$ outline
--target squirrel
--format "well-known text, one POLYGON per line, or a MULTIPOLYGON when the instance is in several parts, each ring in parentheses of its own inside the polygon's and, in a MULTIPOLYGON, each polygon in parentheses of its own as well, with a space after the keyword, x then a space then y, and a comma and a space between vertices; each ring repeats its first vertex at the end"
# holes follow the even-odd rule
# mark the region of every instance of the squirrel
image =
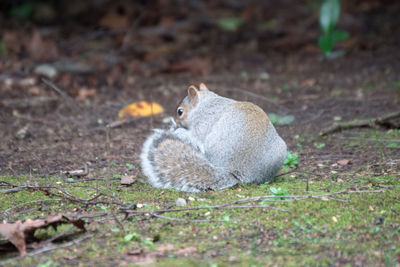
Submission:
POLYGON ((287 152, 286 144, 276 131, 265 112, 259 107, 253 103, 236 101, 232 99, 220 96, 208 89, 202 82, 199 87, 190 86, 185 97, 177 108, 176 117, 169 130, 157 130, 147 138, 143 145, 140 157, 142 170, 151 185, 158 188, 169 188, 189 192, 199 192, 207 190, 220 190, 242 183, 264 183, 272 180, 284 163, 287 152))

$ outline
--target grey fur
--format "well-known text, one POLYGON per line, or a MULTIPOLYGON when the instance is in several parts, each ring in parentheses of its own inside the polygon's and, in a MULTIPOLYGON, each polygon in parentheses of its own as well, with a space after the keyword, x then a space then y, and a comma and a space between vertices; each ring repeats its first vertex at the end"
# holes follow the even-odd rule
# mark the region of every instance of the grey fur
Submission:
MULTIPOLYGON (((143 146, 141 157, 142 169, 150 184, 159 188, 170 188, 190 192, 197 192, 209 189, 217 190, 229 187, 239 183, 262 183, 272 180, 283 164, 286 157, 286 144, 280 137, 264 112, 252 103, 242 102, 219 96, 209 90, 199 92, 196 105, 192 106, 185 119, 175 124, 168 130, 159 130, 148 137, 143 146)), ((187 96, 183 101, 184 105, 189 105, 187 96)))

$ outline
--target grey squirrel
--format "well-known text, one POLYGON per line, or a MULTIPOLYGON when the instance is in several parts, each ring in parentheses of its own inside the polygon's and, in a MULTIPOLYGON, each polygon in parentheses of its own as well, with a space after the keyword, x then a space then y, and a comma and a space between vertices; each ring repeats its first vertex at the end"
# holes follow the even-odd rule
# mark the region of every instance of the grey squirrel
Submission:
POLYGON ((141 164, 143 172, 152 186, 159 188, 169 188, 189 192, 198 192, 208 190, 218 190, 230 187, 242 183, 262 183, 272 180, 285 161, 287 150, 286 144, 278 134, 266 114, 261 108, 250 102, 241 102, 218 95, 210 90, 203 83, 198 87, 190 86, 185 97, 177 108, 176 121, 169 130, 157 130, 147 138, 143 146, 141 154, 141 164))

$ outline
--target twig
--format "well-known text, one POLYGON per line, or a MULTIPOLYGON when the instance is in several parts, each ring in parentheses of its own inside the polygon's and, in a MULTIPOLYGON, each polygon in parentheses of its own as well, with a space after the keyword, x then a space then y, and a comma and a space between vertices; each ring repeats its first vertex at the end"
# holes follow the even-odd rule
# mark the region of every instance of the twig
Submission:
POLYGON ((1 212, 2 215, 0 215, 1 216, 3 216, 3 215, 8 218, 9 216, 8 212, 11 210, 19 208, 30 204, 39 203, 55 201, 60 201, 64 199, 44 199, 42 200, 35 200, 19 204, 11 207, 1 212))
POLYGON ((275 209, 280 211, 289 212, 288 210, 273 207, 269 205, 234 205, 233 206, 234 202, 230 203, 228 203, 220 205, 208 206, 202 206, 186 208, 174 209, 169 209, 153 210, 149 211, 127 210, 123 210, 122 212, 132 215, 127 217, 129 218, 132 216, 138 215, 160 213, 172 212, 185 211, 191 210, 210 209, 229 209, 250 208, 266 208, 275 209))
POLYGON ((49 247, 38 249, 33 251, 29 253, 27 253, 28 256, 32 256, 36 255, 53 250, 61 248, 65 248, 75 244, 77 244, 93 236, 93 234, 89 233, 77 239, 63 244, 57 245, 53 245, 49 247))
POLYGON ((400 185, 389 185, 379 184, 378 186, 382 188, 400 188, 400 185))
POLYGON ((199 223, 207 222, 205 223, 214 222, 227 222, 223 220, 217 220, 195 219, 191 219, 177 218, 169 217, 157 214, 158 213, 151 213, 152 216, 159 218, 161 218, 173 221, 191 222, 201 222, 199 223))
MULTIPOLYGON (((64 180, 63 182, 72 184, 73 183, 87 182, 92 181, 104 181, 108 179, 109 178, 86 178, 82 179, 76 179, 72 181, 64 180)), ((111 181, 116 180, 120 180, 120 178, 110 178, 109 180, 111 181)))
POLYGON ((42 77, 41 80, 43 82, 50 87, 60 95, 70 101, 76 102, 75 101, 75 100, 64 92, 64 91, 55 85, 55 84, 48 80, 42 77))
POLYGON ((392 113, 383 116, 371 119, 359 119, 351 121, 346 122, 336 123, 326 129, 320 131, 320 135, 322 136, 339 131, 346 129, 356 128, 363 127, 369 127, 371 128, 377 125, 383 126, 387 126, 389 124, 388 121, 396 118, 400 117, 400 111, 392 113))
MULTIPOLYGON (((376 142, 376 139, 374 138, 364 138, 356 137, 338 136, 334 136, 336 135, 332 136, 335 138, 347 140, 359 140, 372 142, 376 142)), ((381 139, 380 137, 379 141, 383 142, 400 143, 400 140, 394 139, 381 139)))
POLYGON ((265 201, 274 201, 283 202, 292 201, 296 201, 314 198, 319 199, 326 198, 330 197, 334 195, 344 194, 348 194, 369 193, 380 193, 386 191, 382 189, 378 190, 371 190, 349 191, 344 191, 346 190, 336 192, 323 194, 319 195, 284 195, 280 196, 274 195, 269 195, 254 197, 247 198, 236 201, 236 203, 240 203, 256 201, 264 200, 265 201), (279 200, 277 200, 273 198, 282 198, 279 200))
POLYGON ((186 208, 174 209, 164 209, 147 211, 129 210, 124 210, 121 212, 129 214, 128 219, 132 216, 138 215, 158 213, 175 212, 192 210, 209 209, 225 209, 248 208, 268 208, 286 212, 290 212, 287 210, 278 208, 267 205, 235 205, 238 204, 249 202, 267 201, 280 202, 288 202, 304 200, 313 198, 317 199, 321 199, 326 198, 343 202, 347 202, 347 200, 339 199, 332 197, 333 195, 346 194, 373 193, 380 193, 386 191, 383 189, 378 190, 371 190, 349 191, 342 191, 317 195, 284 195, 280 196, 274 195, 267 195, 240 199, 236 201, 220 205, 208 206, 202 206, 186 208))
MULTIPOLYGON (((89 199, 84 199, 78 198, 73 195, 64 189, 58 186, 48 185, 44 186, 24 185, 20 185, 20 186, 5 182, 9 186, 16 188, 21 188, 22 190, 26 189, 27 190, 40 191, 52 196, 60 197, 64 199, 68 200, 72 202, 95 205, 98 204, 108 204, 111 202, 103 200, 93 201, 103 195, 108 195, 98 190, 100 193, 89 199), (52 189, 57 190, 58 193, 53 192, 51 191, 52 189)), ((119 205, 122 203, 119 201, 116 201, 111 203, 119 205)))

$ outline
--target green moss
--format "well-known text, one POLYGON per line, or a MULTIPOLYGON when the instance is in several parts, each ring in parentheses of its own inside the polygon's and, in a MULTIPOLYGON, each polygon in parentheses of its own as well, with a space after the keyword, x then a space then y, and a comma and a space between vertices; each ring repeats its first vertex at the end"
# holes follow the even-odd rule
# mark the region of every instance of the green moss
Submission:
MULTIPOLYGON (((175 221, 143 215, 134 216, 129 220, 123 220, 123 216, 118 216, 119 221, 125 227, 118 232, 111 231, 121 226, 112 217, 98 223, 91 219, 84 219, 92 222, 87 226, 94 236, 90 239, 68 248, 60 249, 35 257, 29 257, 18 261, 18 265, 32 265, 43 264, 49 261, 61 265, 69 264, 68 257, 79 257, 79 261, 91 265, 95 264, 106 265, 125 260, 126 253, 134 247, 155 251, 162 245, 173 244, 174 250, 157 259, 157 266, 210 266, 249 265, 262 266, 266 263, 289 266, 308 265, 327 266, 336 263, 338 258, 346 259, 359 258, 363 264, 377 265, 396 262, 400 255, 400 225, 398 219, 400 208, 400 188, 394 187, 378 193, 367 193, 331 195, 335 199, 323 198, 315 198, 283 202, 278 199, 261 202, 275 208, 287 209, 289 213, 270 208, 204 209, 165 213, 164 216, 188 219, 225 220, 222 222, 211 222, 195 223, 187 221, 175 221), (198 250, 187 258, 178 257, 174 254, 178 249, 193 246, 198 250), (140 237, 125 241, 124 236, 130 233, 137 233, 140 237)), ((112 180, 108 186, 106 181, 82 181, 70 183, 55 177, 42 178, 2 176, 0 180, 15 184, 54 184, 78 198, 89 199, 99 192, 95 188, 110 195, 114 194, 125 205, 142 202, 145 206, 141 210, 153 210, 162 209, 180 197, 187 199, 192 196, 195 201, 188 201, 188 207, 220 205, 246 198, 272 194, 269 185, 245 185, 227 190, 197 194, 191 194, 169 190, 155 189, 137 182, 130 187, 121 187, 118 181, 112 180)), ((351 187, 361 190, 380 190, 382 185, 395 186, 400 184, 398 177, 388 174, 375 177, 368 176, 365 169, 361 168, 354 173, 340 173, 341 180, 322 178, 310 182, 306 192, 306 181, 290 175, 281 177, 274 182, 273 187, 285 189, 289 195, 318 195, 346 190, 351 187)), ((0 195, 1 210, 11 209, 7 217, 2 213, 3 219, 11 221, 59 213, 71 213, 77 208, 83 213, 91 213, 104 210, 117 212, 119 207, 105 203, 92 206, 64 201, 34 202, 22 206, 29 201, 54 199, 59 198, 37 191, 24 190, 19 192, 0 195)), ((45 229, 36 233, 37 237, 44 238, 51 237, 60 232, 45 229)), ((246 203, 246 205, 260 205, 260 203, 246 203)), ((56 189, 50 192, 58 193, 56 189)))

